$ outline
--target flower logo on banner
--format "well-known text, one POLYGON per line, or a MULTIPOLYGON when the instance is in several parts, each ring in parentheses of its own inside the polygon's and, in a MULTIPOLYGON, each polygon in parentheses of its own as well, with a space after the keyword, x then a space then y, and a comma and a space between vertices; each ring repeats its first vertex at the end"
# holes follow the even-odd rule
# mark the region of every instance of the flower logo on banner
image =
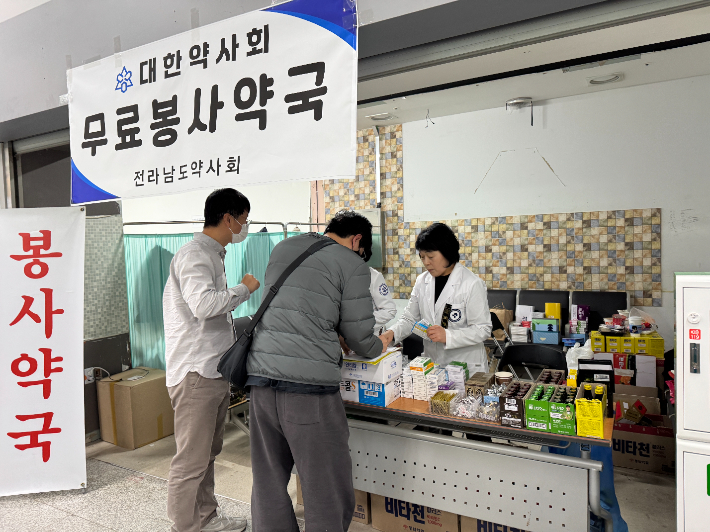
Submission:
POLYGON ((119 90, 123 93, 125 93, 129 87, 134 86, 131 79, 132 75, 132 71, 128 71, 125 66, 124 66, 121 72, 117 76, 117 84, 114 90, 119 90))

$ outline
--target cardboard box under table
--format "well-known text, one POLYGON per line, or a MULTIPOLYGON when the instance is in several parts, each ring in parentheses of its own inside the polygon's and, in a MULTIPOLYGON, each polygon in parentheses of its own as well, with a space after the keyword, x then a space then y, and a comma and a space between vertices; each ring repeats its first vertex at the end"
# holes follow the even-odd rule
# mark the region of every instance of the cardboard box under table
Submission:
POLYGON ((652 424, 651 426, 644 426, 627 423, 618 422, 614 424, 613 441, 613 462, 615 466, 628 468, 658 473, 675 474, 675 439, 671 423, 667 416, 653 415, 646 415, 652 424))
POLYGON ((459 515, 438 510, 427 506, 414 504, 387 497, 380 496, 372 493, 371 500, 372 528, 384 532, 416 531, 421 532, 459 532, 459 515))
POLYGON ((460 516, 460 532, 529 532, 529 531, 522 529, 499 524, 465 516, 460 516))
POLYGON ((97 382, 97 389, 101 438, 105 441, 129 449, 137 449, 174 433, 174 415, 167 389, 165 371, 157 369, 139 367, 103 379, 97 382))
MULTIPOLYGON (((371 517, 369 493, 359 490, 354 490, 355 496, 355 506, 352 521, 368 525, 370 524, 371 517)), ((300 478, 297 474, 296 478, 297 498, 297 504, 304 505, 302 491, 302 487, 300 482, 300 478)))

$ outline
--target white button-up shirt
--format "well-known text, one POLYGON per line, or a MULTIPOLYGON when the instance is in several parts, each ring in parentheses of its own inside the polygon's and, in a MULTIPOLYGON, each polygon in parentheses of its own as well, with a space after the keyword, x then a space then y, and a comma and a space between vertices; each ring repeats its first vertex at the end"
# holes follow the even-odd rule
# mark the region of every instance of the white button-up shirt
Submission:
POLYGON ((196 372, 206 378, 220 378, 217 366, 220 358, 235 341, 232 325, 231 311, 251 297, 248 289, 243 283, 228 289, 224 266, 225 248, 214 239, 200 232, 195 234, 193 240, 180 248, 171 261, 169 277, 163 295, 163 311, 166 349, 166 379, 168 387, 178 385, 188 372, 196 372))

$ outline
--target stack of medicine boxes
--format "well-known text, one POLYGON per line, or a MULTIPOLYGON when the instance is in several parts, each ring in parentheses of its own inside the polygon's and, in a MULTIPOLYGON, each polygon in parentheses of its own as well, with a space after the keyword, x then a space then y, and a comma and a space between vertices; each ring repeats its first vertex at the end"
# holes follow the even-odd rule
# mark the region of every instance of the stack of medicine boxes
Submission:
POLYGON ((368 404, 385 407, 401 396, 402 380, 402 354, 400 350, 393 350, 385 353, 375 358, 370 360, 357 357, 345 358, 341 372, 342 378, 340 388, 342 399, 363 404, 368 404))

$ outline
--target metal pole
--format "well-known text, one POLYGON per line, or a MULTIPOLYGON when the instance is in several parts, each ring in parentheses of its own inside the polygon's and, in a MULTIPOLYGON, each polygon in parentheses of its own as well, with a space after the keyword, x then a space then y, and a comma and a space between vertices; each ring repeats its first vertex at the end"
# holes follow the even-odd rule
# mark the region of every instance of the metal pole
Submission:
POLYGON ((589 498, 590 508, 593 513, 603 519, 605 523, 605 532, 613 532, 613 520, 611 514, 604 509, 601 505, 600 482, 600 470, 595 470, 589 469, 589 498))

